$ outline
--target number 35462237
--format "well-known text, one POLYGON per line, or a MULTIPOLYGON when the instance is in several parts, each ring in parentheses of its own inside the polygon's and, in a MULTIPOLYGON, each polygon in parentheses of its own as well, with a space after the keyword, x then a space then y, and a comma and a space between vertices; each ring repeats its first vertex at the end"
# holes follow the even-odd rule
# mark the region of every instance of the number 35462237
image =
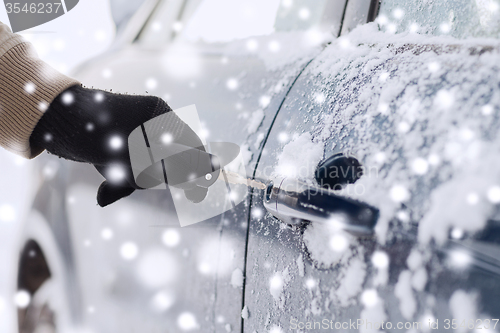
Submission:
POLYGON ((15 14, 19 13, 44 14, 56 13, 57 14, 59 10, 63 10, 61 7, 61 3, 25 3, 24 5, 19 3, 6 3, 6 9, 8 14, 15 13, 15 14))
POLYGON ((455 330, 459 328, 464 328, 480 330, 495 330, 496 327, 500 319, 472 319, 468 320, 446 319, 444 321, 444 329, 451 329, 455 330))

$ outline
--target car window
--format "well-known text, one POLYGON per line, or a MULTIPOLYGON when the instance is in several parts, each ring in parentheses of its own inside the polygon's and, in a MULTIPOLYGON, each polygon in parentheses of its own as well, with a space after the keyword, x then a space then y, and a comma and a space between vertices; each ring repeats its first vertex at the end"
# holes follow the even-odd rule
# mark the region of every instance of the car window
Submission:
POLYGON ((328 0, 242 0, 238 1, 230 0, 193 0, 187 5, 184 17, 185 27, 180 34, 181 38, 190 41, 201 41, 209 43, 226 42, 256 36, 268 35, 277 31, 290 31, 307 30, 320 24, 328 0))
POLYGON ((183 1, 169 1, 165 0, 163 1, 159 1, 153 10, 150 17, 145 24, 135 42, 145 46, 162 46, 173 38, 180 29, 181 25, 178 18, 183 9, 183 1))
POLYGON ((432 2, 426 2, 415 0, 402 1, 398 0, 384 0, 381 2, 379 15, 377 21, 386 32, 396 33, 408 31, 412 32, 437 35, 450 35, 458 38, 477 37, 489 37, 500 38, 500 0, 460 0, 432 2))

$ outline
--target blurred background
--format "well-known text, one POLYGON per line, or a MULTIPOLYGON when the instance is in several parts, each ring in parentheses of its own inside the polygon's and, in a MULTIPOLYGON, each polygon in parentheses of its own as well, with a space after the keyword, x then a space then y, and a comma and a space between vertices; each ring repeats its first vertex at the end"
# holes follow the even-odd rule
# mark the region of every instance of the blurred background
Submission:
MULTIPOLYGON (((116 35, 123 27, 144 0, 86 0, 79 2, 76 7, 65 15, 39 26, 18 33, 34 45, 41 58, 62 73, 69 74, 77 66, 109 49, 116 35)), ((12 319, 6 311, 6 303, 11 301, 7 296, 9 292, 8 277, 4 268, 16 265, 16 253, 11 253, 15 248, 12 243, 16 241, 10 236, 16 233, 32 201, 35 190, 39 181, 34 170, 34 163, 0 149, 0 257, 2 261, 0 271, 0 332, 10 332, 9 325, 12 319)), ((10 26, 5 7, 0 5, 0 21, 10 26)))

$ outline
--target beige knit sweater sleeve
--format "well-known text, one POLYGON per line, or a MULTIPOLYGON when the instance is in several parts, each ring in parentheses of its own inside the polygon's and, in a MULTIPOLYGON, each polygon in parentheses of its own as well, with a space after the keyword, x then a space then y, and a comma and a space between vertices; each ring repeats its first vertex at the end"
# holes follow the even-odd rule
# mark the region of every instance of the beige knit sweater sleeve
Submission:
POLYGON ((0 146, 10 151, 26 158, 32 158, 40 154, 42 150, 30 148, 29 141, 30 136, 36 125, 54 98, 69 87, 81 83, 60 73, 39 59, 33 46, 19 35, 13 34, 8 26, 0 22, 0 146))

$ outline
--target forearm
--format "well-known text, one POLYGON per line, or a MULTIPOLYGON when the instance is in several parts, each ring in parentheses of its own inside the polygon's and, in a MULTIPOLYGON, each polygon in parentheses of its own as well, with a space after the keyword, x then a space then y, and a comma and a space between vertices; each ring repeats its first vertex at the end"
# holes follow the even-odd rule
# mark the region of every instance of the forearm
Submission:
POLYGON ((50 104, 58 95, 69 87, 81 83, 58 72, 38 58, 33 46, 19 35, 13 34, 7 26, 0 22, 0 146, 10 151, 27 158, 33 158, 44 150, 30 147, 29 141, 31 133, 50 104))

